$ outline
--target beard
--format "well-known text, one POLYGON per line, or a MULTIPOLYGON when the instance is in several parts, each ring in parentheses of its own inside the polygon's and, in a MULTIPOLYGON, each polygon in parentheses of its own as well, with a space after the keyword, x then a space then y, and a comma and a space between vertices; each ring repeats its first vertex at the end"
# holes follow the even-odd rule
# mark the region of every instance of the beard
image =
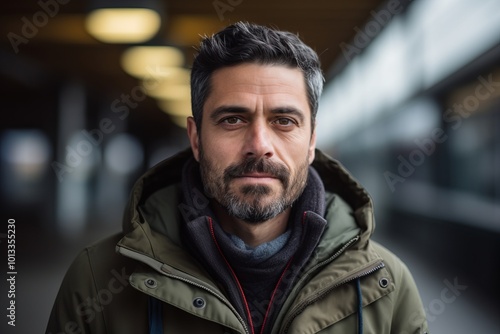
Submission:
POLYGON ((206 195, 215 200, 226 210, 229 215, 249 223, 256 224, 262 223, 277 216, 291 206, 304 190, 307 180, 309 163, 306 155, 295 175, 292 175, 284 165, 264 158, 249 157, 238 163, 231 165, 224 169, 218 168, 203 154, 203 150, 200 144, 200 172, 206 195), (268 185, 258 184, 243 185, 236 188, 230 186, 233 180, 249 173, 265 173, 279 180, 281 184, 278 190, 268 185))

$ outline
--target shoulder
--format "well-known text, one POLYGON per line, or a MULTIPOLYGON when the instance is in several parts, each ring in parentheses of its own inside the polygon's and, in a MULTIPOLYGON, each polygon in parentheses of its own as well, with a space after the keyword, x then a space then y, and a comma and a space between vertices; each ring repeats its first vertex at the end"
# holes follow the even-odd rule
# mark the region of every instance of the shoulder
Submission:
POLYGON ((118 233, 95 242, 89 245, 83 249, 77 258, 81 258, 81 260, 86 260, 99 263, 100 262, 111 261, 120 256, 115 251, 117 243, 123 238, 123 233, 118 233))
POLYGON ((370 245, 373 249, 383 260, 384 264, 386 268, 391 274, 394 279, 395 283, 400 283, 397 285, 401 286, 404 283, 408 283, 414 284, 412 276, 410 271, 407 265, 395 254, 390 250, 376 241, 370 240, 370 245))
POLYGON ((122 238, 122 234, 115 234, 99 241, 93 243, 82 249, 77 255, 69 268, 68 272, 87 268, 91 269, 112 263, 121 257, 115 252, 116 243, 122 238))
MULTIPOLYGON (((97 292, 101 286, 106 284, 111 278, 123 272, 130 272, 132 266, 134 266, 133 261, 124 257, 116 252, 116 245, 123 236, 121 232, 94 243, 86 247, 77 255, 68 269, 64 280, 76 289, 81 288, 86 285, 93 285, 97 292)), ((124 274, 120 274, 123 277, 127 276, 124 274)))

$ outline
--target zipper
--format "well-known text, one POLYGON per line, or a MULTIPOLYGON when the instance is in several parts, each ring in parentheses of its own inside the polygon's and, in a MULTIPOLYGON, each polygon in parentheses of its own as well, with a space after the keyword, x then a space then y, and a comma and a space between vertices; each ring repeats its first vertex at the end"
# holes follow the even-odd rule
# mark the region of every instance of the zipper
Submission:
POLYGON ((189 284, 206 291, 213 295, 223 302, 234 313, 244 329, 246 334, 250 334, 250 333, 244 320, 229 301, 225 297, 206 285, 202 284, 181 276, 168 272, 164 268, 166 265, 161 262, 133 251, 129 249, 119 246, 118 249, 121 254, 139 261, 149 266, 154 269, 158 272, 167 277, 174 279, 176 279, 189 284))
MULTIPOLYGON (((319 268, 324 266, 328 264, 340 256, 347 249, 353 244, 358 241, 360 237, 356 236, 350 240, 346 243, 336 252, 330 257, 323 261, 318 263, 311 268, 308 272, 314 272, 319 268)), ((305 279, 309 277, 309 275, 305 275, 297 282, 297 286, 301 286, 300 285, 305 279)))
MULTIPOLYGON (((292 310, 291 315, 283 322, 286 324, 284 328, 283 333, 288 333, 288 330, 294 318, 304 311, 305 308, 321 299, 333 290, 344 284, 348 283, 359 278, 369 275, 374 272, 386 266, 381 260, 373 264, 366 268, 364 268, 359 272, 357 272, 347 277, 333 285, 319 295, 317 295, 310 299, 305 301, 297 306, 292 310)), ((345 244, 345 245, 329 258, 319 263, 310 269, 309 272, 314 272, 318 268, 326 265, 333 261, 337 258, 348 248, 353 244, 359 240, 359 236, 356 236, 345 244)), ((310 275, 305 275, 298 283, 300 283, 310 275)), ((299 284, 296 286, 300 286, 299 284)))

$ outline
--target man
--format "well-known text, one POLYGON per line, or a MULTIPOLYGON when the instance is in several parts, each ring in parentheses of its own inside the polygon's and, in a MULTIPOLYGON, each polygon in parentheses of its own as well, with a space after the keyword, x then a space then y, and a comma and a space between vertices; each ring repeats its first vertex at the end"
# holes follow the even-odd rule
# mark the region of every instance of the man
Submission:
POLYGON ((125 216, 123 232, 89 247, 78 256, 64 279, 49 320, 47 333, 377 333, 426 333, 427 329, 424 311, 412 277, 403 263, 386 249, 369 239, 374 227, 372 203, 368 195, 338 163, 316 150, 315 118, 323 81, 317 54, 292 34, 246 23, 237 23, 203 40, 193 66, 191 79, 193 116, 188 119, 188 135, 192 148, 166 160, 150 170, 135 184, 125 216))

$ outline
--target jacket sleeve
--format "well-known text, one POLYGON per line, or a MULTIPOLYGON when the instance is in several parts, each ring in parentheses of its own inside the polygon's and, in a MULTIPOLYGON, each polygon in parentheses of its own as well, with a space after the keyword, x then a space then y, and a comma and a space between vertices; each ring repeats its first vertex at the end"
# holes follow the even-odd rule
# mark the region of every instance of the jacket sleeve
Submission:
POLYGON ((76 257, 76 258, 69 268, 63 280, 58 293, 49 318, 46 334, 55 334, 63 333, 68 334, 101 333, 106 333, 102 319, 102 312, 99 312, 100 308, 97 289, 87 248, 76 257))

